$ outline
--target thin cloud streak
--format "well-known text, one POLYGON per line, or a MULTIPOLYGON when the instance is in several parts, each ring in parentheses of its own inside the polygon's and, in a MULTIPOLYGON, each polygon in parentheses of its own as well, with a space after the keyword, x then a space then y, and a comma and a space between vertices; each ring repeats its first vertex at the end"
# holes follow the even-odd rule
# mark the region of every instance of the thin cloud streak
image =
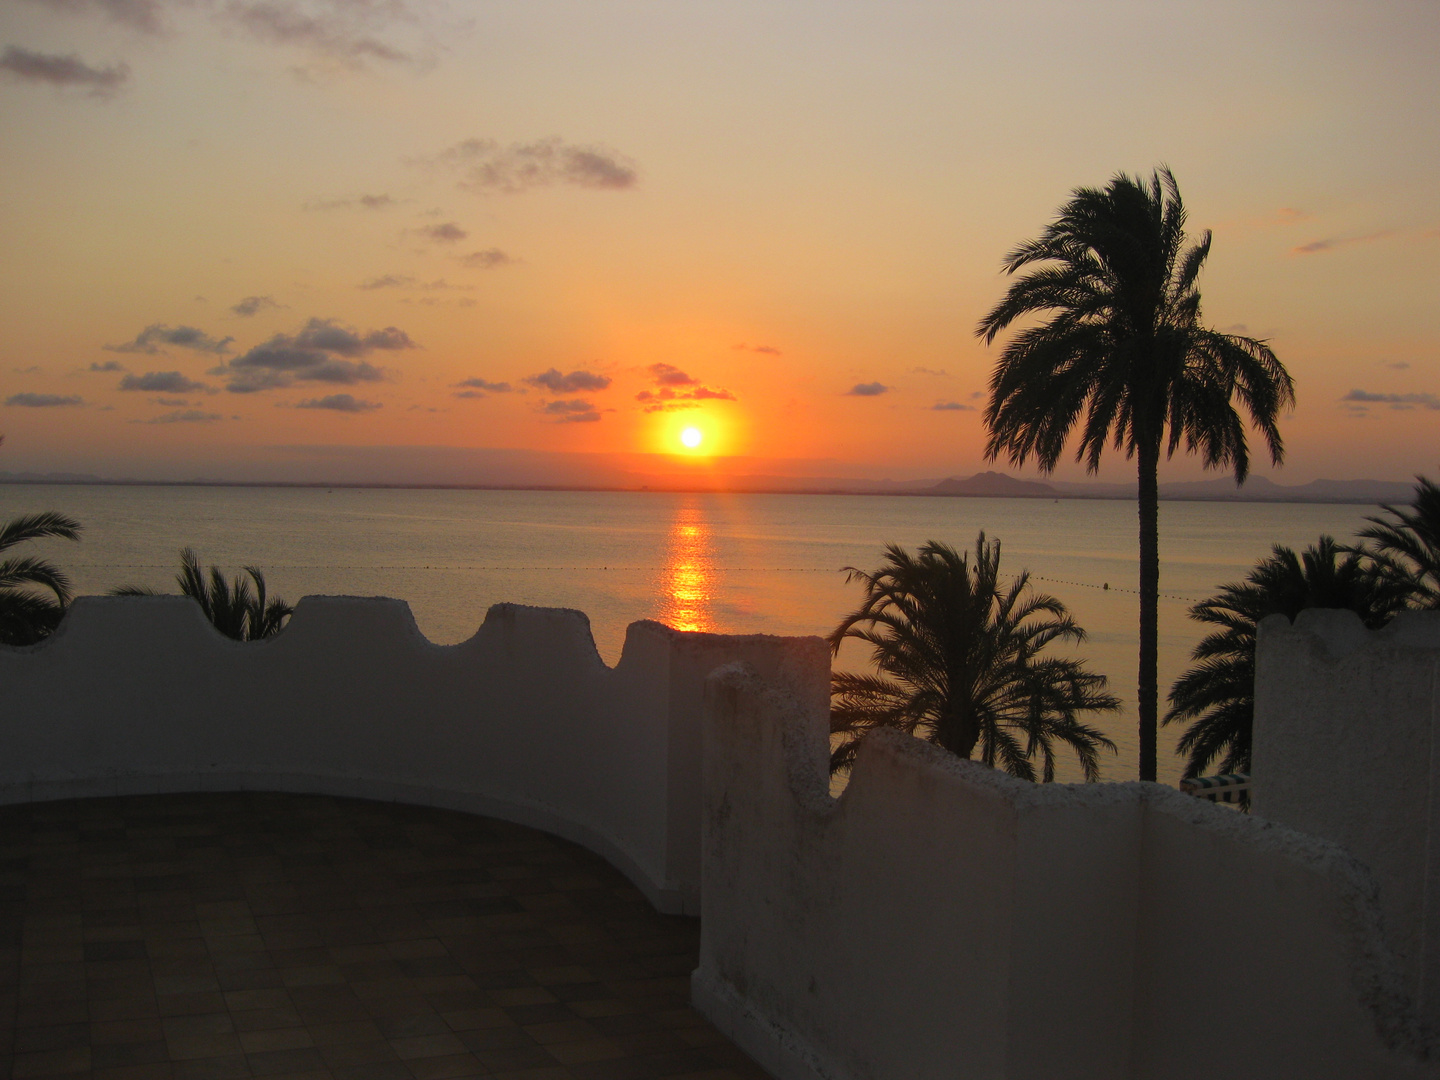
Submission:
POLYGON ((1291 253, 1297 255, 1317 254, 1343 247, 1369 243, 1395 236, 1395 230, 1383 230, 1360 236, 1324 238, 1291 248, 1291 253))
POLYGON ((1387 404, 1396 409, 1412 408, 1417 406, 1432 410, 1440 410, 1440 397, 1431 393, 1373 393, 1358 389, 1352 389, 1339 400, 1343 402, 1365 404, 1387 404))
POLYGON ((82 398, 74 395, 62 395, 27 392, 23 392, 12 395, 4 401, 6 406, 13 406, 35 408, 70 407, 79 406, 83 404, 82 398))
POLYGON ((603 146, 569 144, 556 136, 527 143, 512 143, 504 146, 492 139, 472 138, 452 146, 429 160, 433 163, 460 173, 459 187, 473 192, 513 194, 534 189, 563 185, 600 190, 621 190, 634 187, 638 181, 636 166, 629 158, 603 146))
POLYGON ((39 53, 15 46, 9 46, 0 58, 0 71, 19 81, 44 83, 55 87, 74 87, 88 90, 93 97, 108 97, 116 93, 129 78, 129 67, 123 63, 104 68, 91 67, 76 56, 39 53))

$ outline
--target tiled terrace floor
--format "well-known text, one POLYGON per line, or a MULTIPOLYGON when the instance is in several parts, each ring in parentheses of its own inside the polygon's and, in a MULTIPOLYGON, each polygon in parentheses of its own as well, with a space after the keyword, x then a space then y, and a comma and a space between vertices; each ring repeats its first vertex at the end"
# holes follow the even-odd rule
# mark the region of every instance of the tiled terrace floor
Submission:
POLYGON ((251 793, 153 796, 72 801, 0 808, 0 1079, 91 1075, 104 1080, 223 1080, 254 1075, 361 1080, 429 1080, 469 1076, 532 1080, 609 1080, 684 1077, 699 1080, 760 1080, 765 1074, 688 1006, 688 975, 697 960, 697 921, 658 915, 628 881, 598 856, 532 829, 454 812, 325 797, 251 793))

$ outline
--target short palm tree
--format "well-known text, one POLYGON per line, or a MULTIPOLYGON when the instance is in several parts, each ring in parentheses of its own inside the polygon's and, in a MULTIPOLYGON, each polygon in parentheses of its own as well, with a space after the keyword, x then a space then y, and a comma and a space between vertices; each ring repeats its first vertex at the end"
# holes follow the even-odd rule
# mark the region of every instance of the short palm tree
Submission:
POLYGON ((1406 605, 1407 593, 1360 552, 1340 546, 1330 536, 1323 536, 1300 556, 1288 547, 1275 545, 1271 555, 1258 562, 1243 582, 1226 584, 1219 594, 1191 607, 1190 618, 1218 628, 1203 638, 1192 652, 1193 665, 1175 683, 1169 694, 1170 708, 1163 723, 1190 722, 1176 749, 1188 756, 1184 777, 1198 777, 1219 760, 1219 772, 1250 771, 1254 700, 1256 632, 1259 621, 1269 615, 1279 613, 1293 619, 1306 607, 1343 608, 1357 612, 1367 627, 1379 628, 1406 605))
MULTIPOLYGON (((208 576, 202 571, 196 552, 187 546, 181 552, 181 570, 176 579, 183 594, 197 601, 206 617, 222 634, 240 641, 256 640, 273 636, 282 629, 294 609, 280 599, 269 600, 263 572, 253 566, 244 566, 244 576, 237 575, 232 584, 217 566, 211 565, 208 576)), ((114 590, 114 595, 155 595, 155 590, 142 586, 123 586, 114 590)))
POLYGON ((1387 505, 1381 507, 1389 517, 1367 517, 1371 525, 1358 534, 1372 543, 1363 549, 1374 558, 1384 574, 1411 593, 1411 607, 1440 610, 1440 486, 1423 476, 1419 476, 1410 508, 1406 510, 1387 505))
MULTIPOLYGON (((35 644, 53 632, 72 597, 71 583, 63 571, 45 559, 29 556, 5 558, 0 564, 0 643, 15 645, 35 644)), ((59 538, 78 541, 82 526, 75 520, 56 512, 42 512, 12 519, 0 527, 0 553, 21 543, 46 538, 59 538)))
POLYGON ((1173 175, 1162 167, 1147 182, 1119 173, 1105 189, 1078 188, 1038 240, 1024 242, 1005 257, 1007 274, 1038 266, 1012 282, 1004 298, 978 323, 977 334, 988 343, 1018 319, 1041 314, 1045 319, 1014 334, 993 371, 985 420, 989 433, 986 454, 991 461, 1004 453, 1017 466, 1033 457, 1043 472, 1054 470, 1073 431, 1080 431, 1076 459, 1095 473, 1107 443, 1137 461, 1139 528, 1139 773, 1142 780, 1156 779, 1159 550, 1158 545, 1158 464, 1181 447, 1200 454, 1205 467, 1229 468, 1240 483, 1250 470, 1245 424, 1233 406, 1237 398, 1265 440, 1273 463, 1284 458, 1276 417, 1293 399, 1292 379, 1264 341, 1216 331, 1203 325, 1197 281, 1211 248, 1210 232, 1191 246, 1185 234, 1186 213, 1173 175))
POLYGON ((1105 691, 1106 678, 1087 671, 1081 661, 1038 655, 1053 642, 1081 642, 1086 637, 1057 598, 1031 593, 1028 573, 1022 573, 1003 588, 999 581, 1000 544, 987 542, 980 533, 972 561, 949 546, 931 541, 913 555, 897 545, 886 546, 884 564, 873 574, 848 566, 846 579, 864 584, 865 600, 827 638, 834 654, 848 637, 870 643, 878 675, 836 673, 832 678, 832 772, 852 765, 860 737, 875 727, 892 727, 930 740, 964 758, 974 757, 1025 779, 1036 780, 1034 757, 1040 756, 1043 781, 1054 780, 1055 742, 1067 744, 1077 756, 1087 780, 1099 779, 1099 750, 1115 751, 1114 744, 1097 729, 1080 722, 1079 713, 1117 711, 1120 701, 1105 691))

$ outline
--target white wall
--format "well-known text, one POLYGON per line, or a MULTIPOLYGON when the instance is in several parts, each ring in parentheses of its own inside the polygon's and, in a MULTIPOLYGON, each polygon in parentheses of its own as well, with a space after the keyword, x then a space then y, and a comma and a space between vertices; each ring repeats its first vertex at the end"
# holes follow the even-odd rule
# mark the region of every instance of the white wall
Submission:
POLYGON ((706 730, 702 950, 692 989, 700 1009, 783 1080, 916 1080, 950 1078, 1179 1080, 1231 1076, 1349 1080, 1437 1075, 1420 1060, 1425 1048, 1381 933, 1371 880, 1363 866, 1334 845, 1149 784, 1034 785, 953 757, 923 742, 888 731, 867 738, 845 794, 829 798, 824 767, 826 712, 810 686, 787 690, 740 664, 711 676, 712 713, 706 730))
POLYGON ((143 792, 252 789, 320 792, 463 809, 533 825, 585 844, 629 875, 662 911, 698 911, 700 718, 704 676, 720 664, 742 658, 779 677, 798 663, 813 666, 826 648, 821 640, 682 634, 650 621, 630 625, 620 663, 612 670, 599 657, 583 613, 497 604, 473 638, 455 646, 437 646, 422 637, 405 602, 381 598, 306 597, 280 636, 244 644, 220 636, 186 597, 90 598, 76 600, 53 637, 35 647, 0 649, 0 803, 143 792))
POLYGON ((1341 844, 1366 862, 1375 874, 1387 932, 1404 972, 1404 989, 1420 1003, 1422 1018, 1440 1032, 1440 891, 1440 760, 1440 612, 1404 612, 1382 631, 1367 631, 1352 611, 1312 610, 1301 613, 1293 627, 1283 615, 1266 618, 1259 627, 1252 775, 1255 813, 1341 844))

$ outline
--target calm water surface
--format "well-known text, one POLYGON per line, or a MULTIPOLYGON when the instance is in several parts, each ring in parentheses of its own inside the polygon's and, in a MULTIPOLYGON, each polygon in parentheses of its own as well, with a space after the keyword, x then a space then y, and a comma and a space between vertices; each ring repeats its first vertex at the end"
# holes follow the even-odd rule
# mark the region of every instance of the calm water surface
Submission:
MULTIPOLYGON (((293 601, 306 594, 381 595, 406 599, 423 633, 437 643, 455 643, 472 636, 490 605, 499 602, 578 608, 589 616, 599 653, 611 665, 618 660, 628 623, 652 617, 684 630, 792 635, 824 634, 859 601, 858 586, 846 586, 841 567, 876 568, 884 543, 914 546, 932 538, 971 549, 980 530, 1002 542, 1002 571, 1030 570, 1038 586, 1063 600, 1091 636, 1078 650, 1126 702, 1126 713, 1102 722, 1120 749, 1104 766, 1107 779, 1133 778, 1135 757, 1137 521, 1133 502, 846 496, 6 485, 1 516, 46 509, 65 511, 85 524, 84 542, 34 545, 71 572, 80 593, 102 593, 119 584, 144 584, 172 591, 180 546, 193 545, 205 564, 261 566, 274 593, 293 601)), ((1376 508, 1357 505, 1161 503, 1160 681, 1163 692, 1180 672, 1202 629, 1185 616, 1190 605, 1240 577, 1276 543, 1304 547, 1325 532, 1347 541, 1376 508)), ((1161 732, 1160 779, 1174 781, 1181 767, 1170 751, 1178 731, 1161 732)), ((843 652, 837 666, 859 667, 866 656, 843 652)))

